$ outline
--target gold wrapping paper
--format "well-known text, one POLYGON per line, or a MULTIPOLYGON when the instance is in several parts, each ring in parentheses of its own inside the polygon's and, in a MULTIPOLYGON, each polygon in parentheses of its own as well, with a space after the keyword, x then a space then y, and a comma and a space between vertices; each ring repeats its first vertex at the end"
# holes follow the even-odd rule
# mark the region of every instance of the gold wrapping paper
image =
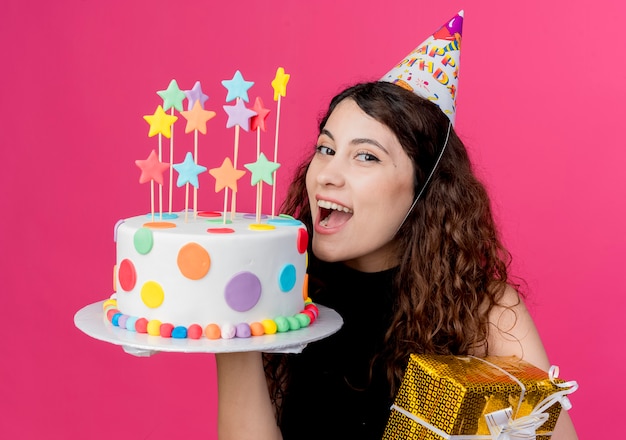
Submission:
MULTIPOLYGON (((399 407, 449 435, 491 435, 484 416, 495 411, 511 407, 514 419, 528 415, 538 403, 550 395, 560 390, 549 378, 546 372, 516 357, 488 357, 483 359, 503 369, 523 384, 525 391, 522 397, 522 387, 507 374, 475 357, 412 354, 394 404, 399 407)), ((392 408, 382 440, 414 439, 419 440, 444 440, 445 438, 396 410, 392 408)), ((537 440, 548 440, 561 410, 561 405, 557 402, 546 410, 549 419, 537 429, 537 440)), ((558 383, 564 382, 554 379, 558 383)))

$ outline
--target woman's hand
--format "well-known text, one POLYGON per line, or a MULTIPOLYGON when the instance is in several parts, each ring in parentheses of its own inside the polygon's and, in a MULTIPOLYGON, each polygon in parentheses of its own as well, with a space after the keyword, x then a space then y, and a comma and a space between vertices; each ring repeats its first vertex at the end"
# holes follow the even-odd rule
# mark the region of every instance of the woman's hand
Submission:
POLYGON ((273 439, 283 439, 277 424, 273 406, 270 399, 263 365, 262 352, 243 352, 241 353, 220 353, 215 355, 216 359, 218 386, 218 435, 220 440, 273 439))

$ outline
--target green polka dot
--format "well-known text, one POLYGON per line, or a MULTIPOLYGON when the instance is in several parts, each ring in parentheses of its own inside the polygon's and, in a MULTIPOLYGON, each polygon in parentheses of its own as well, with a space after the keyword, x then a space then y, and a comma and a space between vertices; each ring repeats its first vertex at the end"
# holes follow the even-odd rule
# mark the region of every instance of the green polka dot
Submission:
POLYGON ((151 229, 142 227, 135 232, 134 237, 134 246, 137 252, 144 255, 150 252, 153 246, 153 235, 151 229))

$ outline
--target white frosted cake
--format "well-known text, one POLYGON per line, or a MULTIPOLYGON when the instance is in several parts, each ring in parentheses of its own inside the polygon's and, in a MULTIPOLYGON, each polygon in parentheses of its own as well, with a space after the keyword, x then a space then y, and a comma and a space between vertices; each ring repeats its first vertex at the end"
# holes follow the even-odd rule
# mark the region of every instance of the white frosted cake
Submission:
POLYGON ((116 265, 114 270, 115 298, 106 302, 104 307, 108 318, 115 325, 126 329, 165 337, 214 338, 246 337, 298 329, 309 325, 317 316, 317 308, 307 299, 306 282, 306 254, 308 235, 305 226, 297 220, 282 216, 257 222, 253 215, 236 214, 233 220, 224 223, 221 213, 201 212, 194 219, 194 213, 179 213, 177 218, 155 221, 148 215, 133 217, 120 221, 116 226, 116 265))

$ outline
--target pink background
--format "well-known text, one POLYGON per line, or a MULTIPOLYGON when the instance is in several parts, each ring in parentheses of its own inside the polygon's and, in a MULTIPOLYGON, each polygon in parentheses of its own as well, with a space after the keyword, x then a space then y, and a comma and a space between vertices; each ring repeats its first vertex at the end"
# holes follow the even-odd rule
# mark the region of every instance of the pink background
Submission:
MULTIPOLYGON (((3 337, 0 346, 0 438, 143 439, 216 438, 216 397, 213 355, 160 354, 149 359, 126 355, 119 347, 93 340, 74 327, 73 316, 82 307, 110 296, 114 256, 113 227, 117 219, 149 211, 149 185, 139 185, 134 159, 144 159, 157 144, 142 118, 162 103, 156 94, 174 78, 187 90, 199 79, 210 98, 206 107, 219 113, 208 125, 209 134, 200 137, 200 162, 215 168, 233 148, 233 129, 225 130, 225 89, 219 84, 240 69, 246 79, 255 81, 250 97, 261 96, 268 107, 275 109, 269 84, 279 65, 292 75, 282 105, 278 184, 281 197, 296 163, 315 140, 316 120, 329 98, 345 84, 381 76, 461 8, 466 14, 460 76, 457 127, 492 195, 495 210, 505 241, 513 252, 515 273, 527 281, 529 301, 553 364, 560 365, 562 378, 579 381, 571 414, 582 438, 606 438, 622 433, 623 384, 626 290, 623 280, 626 243, 623 114, 626 62, 621 24, 626 4, 615 0, 581 1, 442 1, 430 6, 427 2, 313 1, 59 1, 37 2, 7 0, 0 15, 0 36, 3 43, 0 117, 2 146, 0 256, 3 337)), ((207 172, 200 178, 201 209, 220 209, 222 197, 213 193, 213 182, 207 172)), ((178 122, 176 163, 192 148, 192 135, 183 135, 183 122, 178 122)), ((241 132, 241 163, 251 162, 255 141, 252 134, 241 132)), ((268 155, 273 148, 275 112, 271 113, 262 143, 268 155)), ((253 210, 252 193, 242 190, 238 199, 241 210, 253 210)), ((175 209, 184 207, 181 194, 175 198, 175 209)))

